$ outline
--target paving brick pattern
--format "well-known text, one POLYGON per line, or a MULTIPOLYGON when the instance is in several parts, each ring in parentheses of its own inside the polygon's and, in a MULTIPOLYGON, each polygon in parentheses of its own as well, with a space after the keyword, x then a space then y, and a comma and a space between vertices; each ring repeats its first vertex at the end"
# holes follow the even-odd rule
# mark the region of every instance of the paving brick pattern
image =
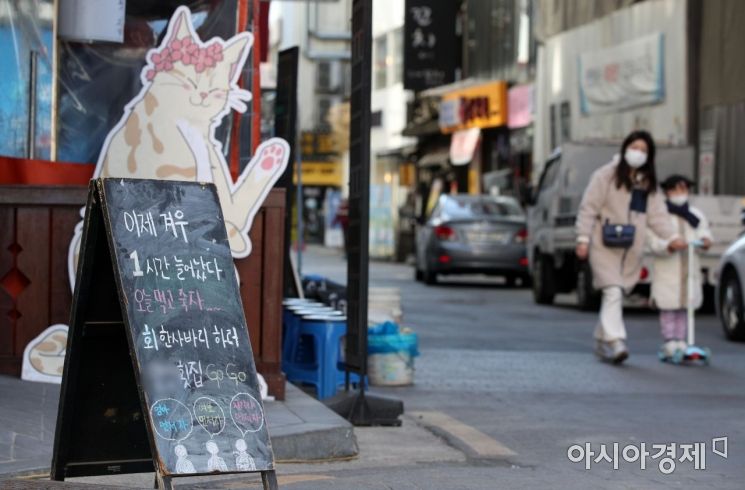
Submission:
POLYGON ((0 376, 0 474, 15 473, 37 470, 44 467, 49 468, 52 453, 59 395, 59 385, 25 382, 13 377, 0 376))

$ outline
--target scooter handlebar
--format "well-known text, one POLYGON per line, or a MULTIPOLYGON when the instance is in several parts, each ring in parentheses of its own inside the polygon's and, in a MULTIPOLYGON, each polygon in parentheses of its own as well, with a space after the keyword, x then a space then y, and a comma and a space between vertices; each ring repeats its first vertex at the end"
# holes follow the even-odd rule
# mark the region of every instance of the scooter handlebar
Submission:
POLYGON ((697 239, 696 239, 689 242, 688 243, 689 246, 695 248, 701 248, 705 245, 704 244, 703 240, 697 239))

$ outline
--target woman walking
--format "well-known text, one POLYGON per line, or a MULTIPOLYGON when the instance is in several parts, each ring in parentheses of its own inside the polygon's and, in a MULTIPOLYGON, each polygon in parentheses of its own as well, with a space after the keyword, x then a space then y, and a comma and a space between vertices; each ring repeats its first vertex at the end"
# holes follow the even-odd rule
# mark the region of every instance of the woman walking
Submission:
POLYGON ((577 241, 576 254, 581 261, 589 258, 593 276, 593 286, 603 292, 599 320, 595 329, 596 353, 600 359, 619 364, 629 357, 625 343, 626 331, 623 319, 623 296, 630 291, 639 279, 647 226, 659 237, 666 242, 670 251, 680 250, 686 247, 671 224, 662 193, 658 189, 655 167, 655 146, 651 135, 645 131, 633 131, 623 142, 620 153, 610 162, 594 172, 582 198, 576 222, 577 241))

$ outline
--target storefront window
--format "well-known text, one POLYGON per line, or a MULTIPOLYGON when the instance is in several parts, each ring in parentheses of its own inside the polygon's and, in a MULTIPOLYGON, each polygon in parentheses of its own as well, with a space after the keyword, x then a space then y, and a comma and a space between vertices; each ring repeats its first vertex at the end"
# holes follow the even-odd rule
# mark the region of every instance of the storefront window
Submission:
MULTIPOLYGON (((178 3, 151 2, 144 0, 128 0, 126 4, 126 14, 123 43, 96 42, 88 43, 60 41, 59 95, 58 114, 58 160, 85 163, 95 163, 106 136, 110 130, 121 118, 124 107, 141 89, 140 72, 145 63, 145 56, 148 50, 158 45, 164 35, 168 20, 178 6, 178 3)), ((203 42, 215 36, 226 38, 233 36, 236 30, 237 0, 199 1, 188 3, 196 30, 203 42)), ((227 142, 232 118, 226 118, 215 133, 227 151, 227 142)))
POLYGON ((2 68, 0 85, 0 156, 49 159, 51 153, 53 68, 54 4, 53 0, 20 1, 0 0, 0 61, 2 68))

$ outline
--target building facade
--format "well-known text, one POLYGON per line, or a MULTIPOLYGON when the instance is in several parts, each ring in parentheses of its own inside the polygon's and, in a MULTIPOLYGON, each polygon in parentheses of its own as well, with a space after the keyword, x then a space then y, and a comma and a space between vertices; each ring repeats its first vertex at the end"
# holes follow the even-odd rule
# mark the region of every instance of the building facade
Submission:
MULTIPOLYGON (((336 217, 346 185, 345 145, 339 145, 336 139, 345 137, 334 132, 334 115, 344 104, 349 93, 351 45, 350 25, 352 0, 339 0, 334 2, 315 1, 301 2, 272 2, 270 8, 270 48, 266 71, 271 73, 276 66, 277 55, 281 51, 295 46, 299 47, 297 107, 298 145, 297 158, 302 174, 302 210, 304 242, 342 246, 342 232, 336 217)), ((292 211, 294 241, 297 228, 297 211, 292 211)))
POLYGON ((403 82, 404 68, 404 2, 373 2, 373 58, 371 103, 372 123, 370 138, 371 146, 370 256, 380 258, 401 257, 401 251, 411 239, 411 229, 407 217, 401 215, 409 199, 409 188, 413 183, 413 175, 410 157, 415 140, 401 134, 406 125, 406 107, 412 93, 404 88, 403 82))
POLYGON ((410 112, 409 124, 405 132, 418 137, 417 158, 417 191, 420 197, 419 216, 425 218, 432 209, 440 193, 507 194, 520 197, 532 171, 533 105, 533 80, 535 76, 535 45, 533 33, 533 3, 528 0, 465 0, 453 3, 455 11, 449 18, 449 28, 453 30, 457 51, 454 82, 427 88, 418 92, 410 112))

